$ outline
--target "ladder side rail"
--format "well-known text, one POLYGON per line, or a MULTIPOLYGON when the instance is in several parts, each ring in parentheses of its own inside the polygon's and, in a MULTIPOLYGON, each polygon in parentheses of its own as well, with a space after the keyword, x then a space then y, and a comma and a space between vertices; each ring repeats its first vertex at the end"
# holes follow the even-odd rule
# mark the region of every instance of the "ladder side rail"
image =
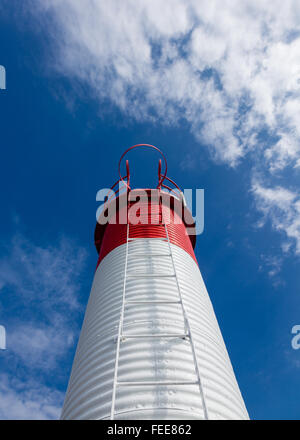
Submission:
POLYGON ((198 380, 199 387, 202 403, 204 413, 204 417, 208 420, 208 413, 204 395, 203 387, 201 379, 199 367, 196 354, 194 343, 190 326, 187 314, 185 308, 178 279, 172 250, 168 233, 167 226, 163 220, 163 215, 162 206, 161 204, 162 219, 165 229, 167 241, 168 242, 169 252, 171 256, 172 265, 177 287, 184 319, 185 327, 186 331, 186 327, 189 335, 190 346, 191 344, 193 358, 194 362, 195 370, 198 380))
POLYGON ((112 395, 111 412, 110 419, 114 421, 115 411, 115 407, 116 393, 118 378, 119 355, 120 349, 120 345, 123 329, 124 312, 125 306, 126 287, 127 273, 128 252, 129 234, 129 223, 127 220, 127 230, 126 253, 125 260, 124 277, 123 288, 122 303, 118 333, 117 341, 116 354, 114 374, 113 389, 112 395))

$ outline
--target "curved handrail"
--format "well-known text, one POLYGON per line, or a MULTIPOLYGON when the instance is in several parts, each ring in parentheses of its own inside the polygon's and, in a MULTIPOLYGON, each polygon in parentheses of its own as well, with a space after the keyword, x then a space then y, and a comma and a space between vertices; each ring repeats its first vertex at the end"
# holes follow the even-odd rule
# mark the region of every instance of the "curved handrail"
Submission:
POLYGON ((150 144, 136 144, 129 148, 124 152, 120 158, 118 166, 119 178, 110 189, 107 194, 104 201, 103 210, 106 209, 107 205, 115 198, 116 198, 117 194, 121 195, 121 191, 126 188, 126 192, 131 191, 130 182, 130 177, 129 162, 130 161, 126 160, 126 175, 122 176, 121 173, 121 166, 122 160, 127 153, 133 149, 140 147, 148 147, 153 149, 157 151, 161 154, 164 161, 165 167, 164 173, 162 175, 162 161, 163 160, 159 159, 158 170, 158 184, 156 188, 160 191, 163 187, 178 197, 178 194, 175 189, 163 183, 166 180, 172 184, 178 190, 181 195, 182 193, 181 188, 170 178, 166 176, 167 170, 167 161, 164 155, 160 149, 150 144), (114 189, 119 182, 122 182, 124 186, 118 188, 115 192, 114 189))
MULTIPOLYGON (((129 148, 124 152, 120 158, 118 166, 118 170, 120 179, 126 185, 129 190, 131 190, 129 183, 125 182, 122 177, 121 174, 121 164, 122 160, 127 153, 133 149, 140 147, 148 147, 153 149, 159 152, 164 160, 165 166, 164 174, 159 176, 161 177, 158 183, 157 188, 159 188, 159 187, 165 179, 167 174, 167 162, 166 158, 160 149, 150 144, 136 144, 129 148)), ((127 160, 126 163, 128 162, 127 160)))

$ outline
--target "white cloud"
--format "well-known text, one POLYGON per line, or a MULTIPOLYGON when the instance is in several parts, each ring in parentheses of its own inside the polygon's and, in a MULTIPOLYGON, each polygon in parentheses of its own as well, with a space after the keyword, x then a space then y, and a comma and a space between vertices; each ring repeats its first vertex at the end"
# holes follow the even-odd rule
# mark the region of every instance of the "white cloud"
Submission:
POLYGON ((45 420, 58 419, 60 415, 63 398, 63 393, 52 389, 37 382, 31 379, 25 382, 16 379, 6 374, 1 374, 0 391, 0 420, 45 420))
POLYGON ((75 245, 68 239, 62 238, 56 246, 43 247, 36 245, 28 240, 22 235, 18 233, 12 240, 9 246, 9 253, 4 256, 0 259, 0 286, 10 286, 13 288, 20 300, 26 301, 29 304, 39 303, 43 305, 43 308, 67 306, 71 309, 75 309, 79 307, 77 296, 80 285, 78 281, 86 256, 85 250, 75 245))
MULTIPOLYGON (((244 0, 205 1, 201 0, 141 0, 87 1, 77 0, 32 0, 34 12, 42 24, 47 19, 47 29, 53 34, 53 52, 48 61, 57 72, 90 87, 92 96, 99 100, 100 105, 107 98, 130 117, 140 121, 158 121, 164 124, 177 124, 182 118, 186 120, 196 139, 207 145, 216 160, 235 166, 246 156, 250 166, 255 171, 259 156, 265 174, 276 175, 291 166, 296 172, 300 163, 300 4, 298 0, 273 0, 244 0), (270 134, 268 141, 262 140, 260 135, 263 129, 270 134)), ((285 230, 289 236, 298 239, 296 224, 298 208, 291 203, 289 213, 281 216, 288 218, 283 224, 272 221, 274 228, 285 230)), ((257 194, 258 206, 260 198, 257 194)))
POLYGON ((83 313, 83 308, 78 299, 81 286, 80 277, 84 267, 86 256, 86 251, 69 239, 63 238, 57 243, 47 247, 35 245, 19 233, 12 240, 0 260, 0 300, 3 299, 2 318, 5 322, 7 340, 6 349, 2 356, 3 368, 6 373, 1 380, 0 389, 0 418, 21 419, 45 419, 58 417, 62 402, 62 393, 56 390, 57 382, 63 380, 67 372, 61 370, 61 363, 66 359, 78 333, 78 321, 79 313, 83 313), (49 387, 45 385, 48 379, 53 382, 53 386, 49 387), (4 301, 4 297, 9 296, 9 301, 4 301))
POLYGON ((292 135, 286 133, 281 135, 281 138, 274 144, 265 150, 264 155, 269 164, 269 168, 270 172, 277 172, 283 169, 289 165, 289 164, 294 163, 294 167, 298 166, 297 164, 300 159, 298 159, 300 151, 300 145, 292 135))
POLYGON ((21 360, 24 366, 28 367, 35 370, 42 370, 45 374, 49 371, 57 368, 58 361, 62 358, 74 343, 74 329, 69 322, 58 325, 45 325, 41 319, 41 322, 29 323, 23 322, 12 329, 9 335, 9 345, 7 349, 21 360))
POLYGON ((267 271, 269 276, 273 279, 274 285, 278 285, 279 283, 277 278, 276 280, 276 276, 280 273, 282 264, 283 260, 282 257, 281 257, 274 255, 261 255, 262 265, 260 266, 260 270, 262 270, 267 271))
MULTIPOLYGON (((80 276, 84 267, 86 256, 86 251, 66 238, 62 238, 56 246, 44 247, 38 246, 28 240, 23 236, 19 234, 13 238, 9 247, 9 252, 0 259, 0 283, 1 289, 8 288, 13 302, 12 307, 17 309, 22 306, 22 317, 13 319, 11 324, 13 328, 8 333, 8 347, 21 358, 26 365, 38 368, 53 368, 57 359, 67 351, 72 343, 74 335, 74 319, 75 313, 82 312, 82 307, 78 301, 78 295, 81 287, 80 276)), ((4 315, 10 314, 10 310, 5 310, 4 315)))
MULTIPOLYGON (((299 66, 300 42, 298 38, 300 11, 299 2, 291 0, 286 2, 250 1, 223 1, 221 8, 219 2, 171 0, 150 2, 146 1, 118 0, 113 2, 70 0, 43 1, 33 0, 34 6, 39 5, 39 11, 55 17, 57 25, 52 28, 55 38, 55 66, 61 73, 85 81, 100 98, 109 98, 129 115, 139 120, 152 118, 154 113, 161 122, 174 123, 182 116, 188 121, 195 136, 208 144, 217 157, 233 165, 248 151, 249 145, 236 134, 240 124, 244 134, 253 130, 257 131, 265 122, 271 129, 277 129, 279 119, 285 119, 286 132, 297 128, 300 85, 300 70, 299 66), (248 118, 241 118, 240 109, 241 99, 247 95, 250 107, 248 118), (219 85, 211 78, 200 78, 209 68, 218 73, 219 85)), ((281 134, 286 135, 281 126, 281 134)))
MULTIPOLYGON (((265 220, 269 219, 271 221, 273 228, 284 233, 286 238, 291 242, 295 244, 295 250, 297 254, 300 254, 300 198, 298 194, 279 186, 272 188, 265 187, 258 181, 253 181, 252 190, 257 203, 258 209, 263 213, 265 220)), ((287 246, 287 242, 284 242, 286 252, 289 248, 287 246)))

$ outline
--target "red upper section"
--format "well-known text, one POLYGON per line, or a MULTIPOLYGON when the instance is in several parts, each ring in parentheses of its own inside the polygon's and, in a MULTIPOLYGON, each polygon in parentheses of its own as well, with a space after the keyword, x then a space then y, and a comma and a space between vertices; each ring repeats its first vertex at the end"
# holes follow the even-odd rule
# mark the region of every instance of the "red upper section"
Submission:
POLYGON ((188 234, 187 227, 191 229, 188 230, 194 232, 194 225, 190 211, 184 205, 182 200, 159 189, 157 190, 133 190, 112 200, 99 217, 95 232, 95 244, 99 254, 98 265, 105 256, 112 250, 121 245, 126 243, 127 235, 127 215, 126 210, 128 211, 129 233, 129 238, 165 238, 166 234, 164 224, 166 224, 170 242, 180 247, 190 254, 195 261, 194 249, 196 238, 195 233, 188 234), (115 211, 111 214, 111 208, 115 207, 115 211))
POLYGON ((182 248, 196 260, 193 250, 195 246, 196 237, 195 232, 195 225, 191 214, 185 205, 181 190, 174 181, 167 177, 167 162, 165 156, 157 147, 147 144, 137 144, 126 150, 121 156, 118 167, 119 179, 112 187, 108 194, 103 210, 98 219, 95 232, 95 244, 99 254, 98 265, 106 255, 118 246, 126 243, 127 237, 127 226, 129 222, 129 238, 166 238, 165 223, 166 225, 170 242, 182 248), (161 155, 158 165, 158 183, 155 190, 148 190, 130 189, 130 173, 128 160, 126 160, 126 175, 122 177, 120 164, 129 151, 142 147, 153 150, 161 155), (164 183, 172 184, 177 189, 178 193, 164 183), (162 159, 165 167, 162 173, 162 159), (115 187, 121 183, 119 190, 115 187), (163 188, 164 188, 171 192, 164 192, 163 188))

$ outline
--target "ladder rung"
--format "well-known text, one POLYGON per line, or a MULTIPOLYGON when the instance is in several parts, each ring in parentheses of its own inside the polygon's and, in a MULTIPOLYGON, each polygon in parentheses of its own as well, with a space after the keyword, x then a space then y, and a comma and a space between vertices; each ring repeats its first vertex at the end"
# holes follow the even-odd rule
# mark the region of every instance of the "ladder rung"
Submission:
MULTIPOLYGON (((132 228, 136 226, 151 226, 164 228, 165 225, 160 223, 151 223, 151 221, 149 222, 142 222, 142 221, 136 224, 132 224, 131 222, 130 227, 132 228)), ((130 240, 130 237, 129 238, 130 240)))
POLYGON ((117 385, 124 386, 142 386, 147 385, 149 386, 154 385, 158 385, 162 386, 167 385, 198 385, 199 381, 120 381, 122 382, 117 382, 117 385))
POLYGON ((139 334, 127 335, 125 334, 121 335, 121 339, 140 338, 180 338, 184 338, 189 337, 189 334, 166 334, 160 333, 162 334, 157 333, 159 334, 139 334))
POLYGON ((143 273, 145 274, 139 274, 135 273, 137 274, 127 274, 127 277, 134 278, 150 278, 155 277, 153 278, 170 277, 176 277, 176 274, 158 274, 160 273, 155 274, 151 273, 152 274, 143 273))
POLYGON ((146 240, 151 241, 164 241, 164 242, 168 240, 167 237, 159 237, 161 238, 156 237, 150 238, 152 237, 142 237, 144 238, 138 237, 128 237, 128 242, 129 240, 134 241, 146 240))
POLYGON ((134 252, 130 252, 132 253, 128 253, 128 256, 132 255, 131 254, 135 257, 171 257, 171 254, 151 254, 147 253, 143 254, 144 253, 138 254, 140 253, 135 254, 134 252))
MULTIPOLYGON (((131 228, 136 226, 145 225, 153 226, 164 227, 165 225, 166 224, 155 222, 151 223, 151 218, 148 217, 149 222, 146 222, 146 223, 142 221, 134 224, 132 223, 129 223, 129 224, 131 228)), ((129 221, 130 222, 130 218, 129 221)))
POLYGON ((181 304, 181 301, 166 301, 162 300, 152 301, 136 301, 132 300, 134 301, 126 301, 125 304, 181 304))
POLYGON ((140 216, 143 215, 160 215, 161 217, 161 211, 160 213, 159 209, 153 209, 152 207, 152 211, 148 211, 146 214, 146 212, 142 212, 141 211, 140 216))

